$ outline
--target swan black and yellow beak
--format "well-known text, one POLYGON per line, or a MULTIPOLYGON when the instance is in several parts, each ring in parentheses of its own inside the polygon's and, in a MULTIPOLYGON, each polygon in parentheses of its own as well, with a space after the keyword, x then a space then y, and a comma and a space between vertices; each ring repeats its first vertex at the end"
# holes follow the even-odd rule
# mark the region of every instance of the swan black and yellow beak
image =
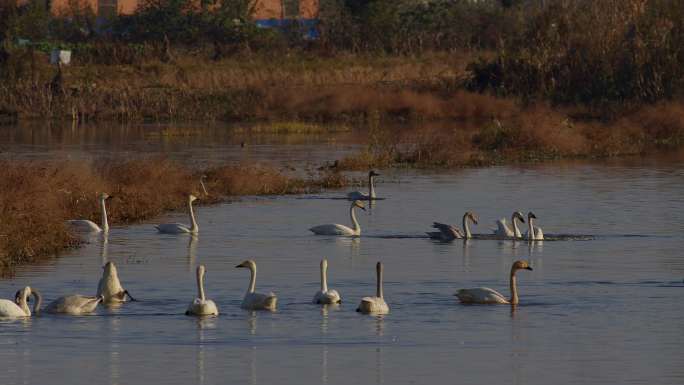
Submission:
POLYGON ((530 266, 525 267, 526 271, 527 270, 533 271, 533 268, 530 266))
POLYGON ((241 268, 248 267, 245 262, 243 262, 235 266, 235 268, 241 268))

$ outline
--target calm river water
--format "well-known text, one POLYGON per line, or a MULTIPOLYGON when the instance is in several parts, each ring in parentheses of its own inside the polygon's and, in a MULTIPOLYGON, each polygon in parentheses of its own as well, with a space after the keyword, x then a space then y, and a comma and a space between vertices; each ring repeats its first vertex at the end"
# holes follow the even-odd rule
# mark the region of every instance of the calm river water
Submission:
MULTIPOLYGON (((470 169, 446 173, 384 172, 376 189, 384 199, 359 216, 364 235, 356 240, 312 235, 307 229, 313 225, 334 222, 348 224, 348 202, 338 199, 344 192, 292 197, 248 198, 233 203, 198 207, 200 237, 158 235, 152 225, 161 221, 188 221, 182 212, 149 223, 112 229, 106 242, 96 235, 90 243, 47 264, 22 268, 10 279, 0 280, 0 298, 11 298, 17 289, 28 284, 40 290, 48 301, 68 293, 94 294, 105 261, 116 262, 123 285, 139 300, 116 308, 99 307, 94 315, 79 317, 43 315, 20 321, 0 321, 0 384, 447 384, 684 384, 684 307, 681 298, 684 288, 684 164, 680 161, 633 160, 607 163, 553 163, 540 166, 470 169), (534 211, 545 233, 593 234, 595 240, 546 242, 531 246, 524 242, 473 240, 468 242, 438 243, 420 237, 434 220, 459 223, 464 210, 473 210, 481 220, 474 233, 489 232, 496 219, 515 210, 534 211), (530 259, 535 270, 518 273, 521 305, 463 306, 452 296, 459 288, 489 286, 508 295, 508 270, 515 259, 530 259), (276 292, 279 298, 278 312, 247 312, 239 307, 250 276, 246 270, 233 267, 249 257, 258 262, 257 290, 276 292), (182 314, 195 295, 194 269, 200 262, 207 266, 206 291, 222 311, 218 318, 197 319, 182 314), (379 259, 385 263, 385 296, 392 312, 381 319, 354 312, 360 298, 375 291, 374 265, 379 259), (318 265, 322 256, 329 259, 329 284, 344 297, 341 306, 325 308, 309 303, 319 284, 318 265)), ((252 156, 297 163, 349 150, 341 141, 326 138, 293 144, 251 145, 252 156)), ((171 157, 191 153, 224 159, 240 158, 240 147, 229 141, 220 146, 177 144, 167 151, 171 157)), ((123 137, 121 146, 76 140, 65 146, 74 154, 126 151, 137 144, 123 137)), ((54 156, 36 144, 4 140, 3 149, 17 156, 54 156)))

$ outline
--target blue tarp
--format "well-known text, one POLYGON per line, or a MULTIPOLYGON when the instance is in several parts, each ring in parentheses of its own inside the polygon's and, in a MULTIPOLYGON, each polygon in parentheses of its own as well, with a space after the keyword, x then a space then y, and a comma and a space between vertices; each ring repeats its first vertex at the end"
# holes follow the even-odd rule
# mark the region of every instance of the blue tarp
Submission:
POLYGON ((261 28, 276 28, 280 29, 294 26, 298 26, 302 31, 304 38, 313 40, 319 38, 319 33, 317 27, 320 19, 256 19, 255 24, 261 28))

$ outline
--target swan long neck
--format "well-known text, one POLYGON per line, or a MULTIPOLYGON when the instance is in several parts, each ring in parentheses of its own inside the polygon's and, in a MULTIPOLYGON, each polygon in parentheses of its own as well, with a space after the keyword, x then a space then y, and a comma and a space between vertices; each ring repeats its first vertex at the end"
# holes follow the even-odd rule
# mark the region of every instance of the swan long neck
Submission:
POLYGON ((373 175, 369 175, 369 197, 372 199, 376 198, 376 195, 374 187, 374 177, 373 175))
POLYGON ((194 233, 198 232, 199 228, 195 218, 193 209, 192 200, 188 200, 189 213, 190 217, 191 225, 191 232, 194 233))
POLYGON ((511 296, 510 303, 513 305, 517 305, 519 302, 516 280, 516 275, 515 277, 516 270, 515 268, 511 268, 510 277, 510 286, 511 296))
POLYGON ((376 296, 380 298, 383 298, 383 273, 382 264, 378 263, 376 267, 377 280, 376 285, 377 285, 376 290, 376 296))
POLYGON ((350 215, 351 221, 354 227, 354 231, 355 235, 360 235, 361 231, 360 225, 359 224, 356 218, 354 209, 356 205, 352 205, 350 208, 350 215))
POLYGON ((203 193, 205 197, 209 195, 207 190, 205 186, 203 178, 200 179, 200 184, 203 191, 203 193))
POLYGON ((327 280, 327 264, 325 260, 321 262, 320 270, 321 278, 321 290, 322 292, 326 292, 328 291, 327 280))
POLYGON ((465 214, 464 215, 462 221, 463 228, 465 233, 465 239, 471 239, 472 236, 469 228, 468 221, 468 213, 467 213, 465 214))
POLYGON ((204 271, 198 267, 196 275, 198 292, 198 298, 200 298, 203 302, 205 299, 205 294, 203 284, 204 284, 203 279, 204 271))
POLYGON ((534 219, 532 217, 528 217, 528 236, 530 240, 534 240, 535 238, 534 228, 533 223, 534 219))
POLYGON ((250 281, 247 293, 253 293, 255 292, 256 274, 256 266, 250 265, 249 270, 250 268, 250 281))
POLYGON ((105 198, 101 198, 100 202, 101 208, 101 216, 102 230, 106 232, 109 230, 106 207, 106 200, 105 198))
POLYGON ((26 315, 29 316, 31 315, 31 312, 29 308, 27 303, 28 299, 28 293, 27 291, 23 291, 19 300, 19 306, 26 315))
POLYGON ((33 313, 37 315, 39 312, 42 305, 42 296, 38 291, 34 290, 32 290, 32 294, 35 298, 35 302, 33 308, 33 313))
POLYGON ((516 220, 517 220, 517 217, 514 212, 511 220, 512 222, 514 236, 515 238, 519 238, 521 237, 521 233, 518 227, 516 220))

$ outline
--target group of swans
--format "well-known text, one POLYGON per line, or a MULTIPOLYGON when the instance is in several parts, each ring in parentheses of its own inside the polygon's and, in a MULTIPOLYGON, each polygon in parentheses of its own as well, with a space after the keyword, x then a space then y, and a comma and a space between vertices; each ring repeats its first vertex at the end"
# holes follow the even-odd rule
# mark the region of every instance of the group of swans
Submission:
MULTIPOLYGON (((240 307, 247 310, 276 310, 277 298, 274 293, 263 294, 255 292, 257 266, 254 260, 245 260, 235 268, 248 268, 251 274, 248 288, 240 307)), ((218 315, 218 309, 215 303, 211 300, 206 299, 203 284, 203 277, 205 273, 205 267, 201 264, 197 269, 197 279, 198 297, 192 301, 185 314, 199 316, 218 315)), ((376 297, 363 297, 357 308, 358 312, 369 314, 389 314, 389 308, 383 297, 382 278, 382 265, 379 261, 376 266, 377 276, 377 286, 376 297)), ((320 290, 315 293, 312 302, 316 304, 329 305, 342 303, 340 294, 335 290, 328 288, 327 279, 328 262, 324 258, 320 263, 320 273, 321 283, 320 290)))
POLYGON ((534 225, 534 220, 538 217, 532 212, 528 212, 528 229, 524 235, 522 235, 517 225, 517 220, 519 220, 523 223, 526 223, 523 214, 519 211, 517 211, 512 214, 511 221, 511 226, 508 226, 504 217, 496 221, 497 228, 492 230, 493 234, 505 238, 535 240, 544 240, 543 232, 541 228, 534 225))
MULTIPOLYGON (((52 314, 81 315, 92 313, 100 303, 109 304, 115 304, 124 302, 128 299, 135 300, 121 285, 115 265, 109 261, 103 268, 103 274, 98 284, 97 292, 96 296, 88 296, 77 294, 68 295, 57 298, 46 306, 43 311, 52 314)), ((16 292, 14 301, 4 299, 0 299, 0 317, 5 318, 28 317, 41 313, 42 296, 37 289, 28 286, 16 292), (34 301, 33 310, 29 310, 28 305, 29 297, 33 297, 34 301)))
MULTIPOLYGON (((121 287, 113 262, 108 262, 105 266, 103 275, 98 285, 98 295, 94 297, 71 295, 58 298, 45 308, 45 312, 78 315, 92 313, 100 302, 115 303, 125 302, 127 297, 134 300, 127 291, 121 287)), ((516 272, 523 269, 533 271, 528 261, 518 260, 513 263, 510 271, 509 280, 511 295, 510 299, 493 289, 486 287, 461 289, 454 295, 464 304, 519 304, 519 299, 516 280, 516 272)), ((42 297, 38 291, 27 286, 16 293, 14 301, 0 299, 0 318, 10 318, 29 317, 40 312, 42 297), (28 305, 29 297, 33 297, 35 302, 32 311, 28 305)), ((277 298, 274 293, 263 294, 255 292, 256 278, 256 263, 252 260, 246 260, 235 267, 249 269, 251 274, 248 288, 240 307, 247 310, 276 310, 277 298)), ((204 288, 204 277, 206 270, 205 265, 199 265, 196 270, 197 296, 189 305, 184 314, 198 316, 218 316, 219 310, 214 301, 206 298, 204 288)), ((383 265, 379 261, 376 265, 376 296, 362 297, 356 311, 366 314, 383 315, 389 313, 389 307, 384 298, 383 291, 383 265)), ((341 295, 335 290, 329 289, 327 283, 328 260, 323 259, 320 264, 321 287, 315 294, 312 302, 316 304, 341 304, 341 295)))
MULTIPOLYGON (((534 225, 534 221, 536 218, 535 214, 531 212, 528 213, 528 229, 524 235, 522 235, 518 226, 517 221, 525 222, 523 214, 518 211, 513 213, 511 220, 511 226, 507 225, 505 217, 496 221, 497 228, 492 230, 494 237, 501 239, 524 239, 532 241, 539 241, 545 239, 541 228, 534 225)), ((452 241, 456 239, 472 239, 473 235, 470 230, 469 222, 478 225, 478 217, 473 213, 469 211, 464 214, 462 221, 463 231, 456 226, 435 222, 433 223, 432 227, 440 231, 425 233, 432 239, 443 241, 452 241)))
MULTIPOLYGON (((96 233, 103 232, 107 233, 109 229, 106 206, 106 201, 112 197, 106 193, 101 193, 99 196, 101 215, 102 227, 90 220, 84 219, 72 220, 68 220, 67 223, 74 231, 85 233, 96 233)), ((184 234, 182 233, 197 234, 199 231, 199 227, 194 215, 193 202, 198 199, 194 194, 188 194, 187 203, 189 213, 190 225, 178 223, 164 223, 155 226, 159 233, 168 234, 184 234)), ((205 192, 205 195, 208 195, 204 186, 203 179, 201 179, 201 185, 205 192)))

